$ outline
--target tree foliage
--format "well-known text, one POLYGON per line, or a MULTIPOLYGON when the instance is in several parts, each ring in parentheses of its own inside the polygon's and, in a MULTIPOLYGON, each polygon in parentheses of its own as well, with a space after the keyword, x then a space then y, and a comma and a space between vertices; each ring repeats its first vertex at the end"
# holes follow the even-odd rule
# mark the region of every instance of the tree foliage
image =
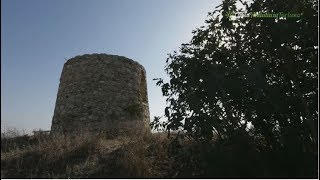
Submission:
POLYGON ((317 102, 318 92, 318 63, 317 59, 318 51, 318 27, 317 22, 318 14, 316 1, 285 0, 281 1, 257 0, 250 3, 236 0, 226 0, 214 11, 209 13, 205 25, 193 31, 194 35, 189 43, 182 44, 179 51, 168 55, 165 70, 170 78, 170 82, 165 82, 160 78, 156 79, 167 102, 165 113, 166 122, 161 123, 158 117, 152 124, 155 128, 161 125, 168 131, 177 130, 183 130, 188 136, 201 140, 211 140, 215 133, 220 139, 227 139, 240 133, 263 138, 267 144, 267 148, 274 149, 296 147, 307 148, 311 146, 316 147, 317 139, 318 115, 317 102), (300 14, 300 17, 262 18, 252 16, 256 13, 280 13, 300 14), (248 14, 246 17, 229 17, 240 13, 248 14), (237 8, 236 3, 242 4, 243 8, 237 8))

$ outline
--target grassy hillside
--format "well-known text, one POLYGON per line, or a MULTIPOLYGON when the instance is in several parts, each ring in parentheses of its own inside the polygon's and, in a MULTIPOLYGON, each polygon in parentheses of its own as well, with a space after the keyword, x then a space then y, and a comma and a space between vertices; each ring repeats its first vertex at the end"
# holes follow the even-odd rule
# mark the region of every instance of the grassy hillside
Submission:
POLYGON ((167 177, 168 168, 167 164, 170 164, 164 150, 168 143, 163 134, 142 137, 138 139, 131 140, 127 138, 109 139, 102 135, 97 135, 93 136, 86 133, 82 133, 74 137, 66 136, 51 137, 47 136, 23 136, 11 138, 2 138, 1 145, 1 174, 2 178, 106 178, 129 177, 167 177))
POLYGON ((68 136, 63 136, 51 137, 47 135, 41 136, 35 136, 1 137, 1 178, 191 178, 275 178, 317 178, 317 154, 302 152, 297 152, 294 154, 283 152, 270 152, 264 151, 262 140, 250 139, 239 136, 231 142, 217 140, 213 142, 205 142, 201 143, 185 138, 178 139, 173 137, 169 138, 163 133, 157 133, 134 139, 126 137, 111 139, 102 134, 98 135, 91 135, 87 133, 82 133, 74 137, 68 136))

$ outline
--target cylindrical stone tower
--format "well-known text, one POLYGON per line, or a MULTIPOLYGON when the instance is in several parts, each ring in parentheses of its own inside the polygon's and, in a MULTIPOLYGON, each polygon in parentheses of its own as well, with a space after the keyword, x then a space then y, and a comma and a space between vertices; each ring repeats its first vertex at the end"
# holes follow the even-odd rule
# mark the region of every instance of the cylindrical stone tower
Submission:
POLYGON ((142 65, 130 59, 121 56, 102 54, 95 54, 87 55, 77 56, 68 60, 64 65, 61 77, 51 129, 51 133, 72 133, 85 130, 87 131, 100 132, 102 131, 113 136, 130 135, 142 133, 149 131, 149 115, 146 80, 146 72, 142 65))

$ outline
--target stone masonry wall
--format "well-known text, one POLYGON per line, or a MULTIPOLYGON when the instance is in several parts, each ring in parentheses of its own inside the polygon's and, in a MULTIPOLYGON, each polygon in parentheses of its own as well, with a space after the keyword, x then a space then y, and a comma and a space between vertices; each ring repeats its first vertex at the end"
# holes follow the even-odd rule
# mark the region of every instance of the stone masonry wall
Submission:
POLYGON ((149 131, 149 113, 146 80, 146 73, 143 67, 138 63, 125 57, 113 55, 102 54, 80 55, 68 60, 64 65, 61 77, 52 124, 51 133, 71 133, 86 130, 97 132, 103 131, 113 136, 124 135, 129 135, 143 133, 149 131))

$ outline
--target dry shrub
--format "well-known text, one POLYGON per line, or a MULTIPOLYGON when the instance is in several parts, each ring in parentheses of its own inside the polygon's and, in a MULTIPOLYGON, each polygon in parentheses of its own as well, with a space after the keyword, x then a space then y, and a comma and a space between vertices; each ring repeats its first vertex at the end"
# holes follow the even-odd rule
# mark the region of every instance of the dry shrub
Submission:
POLYGON ((74 152, 78 151, 78 152, 83 149, 84 151, 88 151, 91 149, 87 147, 91 147, 95 144, 95 139, 90 133, 86 132, 83 132, 73 136, 67 135, 59 135, 52 137, 48 139, 42 139, 38 146, 34 147, 39 149, 38 150, 42 152, 43 152, 43 154, 48 161, 53 161, 57 159, 62 158, 67 155, 69 155, 74 152))
POLYGON ((2 178, 122 178, 141 177, 139 178, 169 177, 169 173, 172 163, 167 154, 167 150, 169 142, 165 134, 161 133, 153 134, 147 133, 143 136, 133 137, 120 137, 111 139, 102 134, 94 134, 86 132, 82 132, 78 134, 68 135, 60 135, 40 137, 28 137, 36 139, 37 143, 32 143, 22 147, 11 148, 10 150, 1 152, 1 172, 2 178))
POLYGON ((167 151, 169 140, 165 133, 157 133, 153 134, 147 133, 142 136, 138 136, 136 139, 132 139, 123 146, 120 150, 116 161, 118 166, 118 170, 122 170, 116 173, 124 175, 120 177, 150 178, 161 178, 168 177, 168 173, 171 168, 171 162, 168 156, 167 151))
POLYGON ((1 133, 1 152, 5 152, 19 148, 22 148, 31 143, 32 139, 26 134, 24 130, 22 131, 20 131, 14 128, 10 129, 8 129, 4 132, 1 133))
POLYGON ((141 139, 136 139, 138 140, 133 140, 128 143, 127 145, 123 146, 116 162, 119 167, 119 171, 120 169, 122 171, 118 173, 121 174, 125 177, 141 177, 139 178, 145 177, 149 177, 150 175, 150 168, 148 160, 146 157, 147 151, 146 152, 147 144, 141 139))
POLYGON ((31 144, 22 148, 18 148, 12 149, 7 152, 1 152, 1 160, 3 176, 9 178, 20 178, 49 177, 56 176, 61 177, 65 177, 69 175, 65 173, 68 166, 68 164, 72 164, 80 161, 86 158, 90 152, 90 149, 94 143, 93 139, 90 135, 85 133, 81 133, 76 136, 70 136, 60 135, 52 137, 46 137, 38 138, 36 144, 31 144))
POLYGON ((148 144, 148 158, 150 159, 151 163, 151 171, 154 179, 155 178, 169 178, 172 170, 173 163, 173 159, 170 158, 168 153, 170 142, 173 140, 168 138, 166 133, 155 133, 150 136, 149 135, 148 144))

